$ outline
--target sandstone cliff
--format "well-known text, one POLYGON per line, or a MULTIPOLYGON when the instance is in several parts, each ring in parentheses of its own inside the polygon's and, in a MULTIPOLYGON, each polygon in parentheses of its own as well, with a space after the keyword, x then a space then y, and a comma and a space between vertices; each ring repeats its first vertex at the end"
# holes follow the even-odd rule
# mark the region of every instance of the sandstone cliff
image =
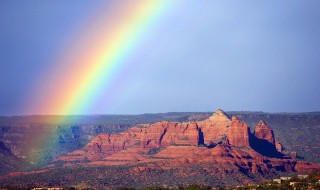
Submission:
POLYGON ((118 165, 156 162, 161 165, 161 163, 165 165, 169 164, 171 168, 187 164, 206 163, 212 163, 219 169, 235 171, 244 171, 252 173, 268 173, 272 168, 281 171, 307 171, 320 167, 317 165, 308 164, 286 157, 280 152, 282 148, 281 144, 275 141, 273 131, 264 121, 260 121, 252 135, 248 125, 235 116, 230 119, 222 110, 218 110, 212 116, 205 120, 197 122, 183 122, 185 123, 163 121, 148 125, 138 126, 132 128, 125 132, 111 135, 107 134, 101 134, 96 137, 82 149, 73 152, 54 161, 56 162, 63 161, 67 165, 71 165, 75 163, 80 163, 92 165, 118 165))
POLYGON ((233 115, 231 123, 227 136, 230 144, 236 146, 243 146, 250 147, 249 140, 250 134, 250 130, 247 124, 242 122, 240 119, 233 115))
POLYGON ((273 130, 269 127, 267 125, 264 120, 260 120, 260 121, 255 129, 254 134, 255 137, 259 139, 263 139, 274 145, 275 144, 275 140, 273 130))

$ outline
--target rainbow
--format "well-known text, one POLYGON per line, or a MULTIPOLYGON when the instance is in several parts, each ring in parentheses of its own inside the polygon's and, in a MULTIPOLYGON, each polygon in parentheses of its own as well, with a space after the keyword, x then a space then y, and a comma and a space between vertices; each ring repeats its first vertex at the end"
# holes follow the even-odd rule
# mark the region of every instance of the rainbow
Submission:
MULTIPOLYGON (((108 110, 108 103, 100 103, 104 101, 110 103, 126 85, 125 75, 124 70, 136 67, 137 62, 130 60, 134 55, 143 41, 149 35, 148 31, 154 27, 168 11, 172 2, 168 0, 131 0, 129 1, 108 1, 108 5, 93 11, 96 12, 88 17, 81 26, 73 29, 72 37, 60 51, 53 60, 51 65, 43 75, 32 91, 32 99, 28 105, 30 113, 45 115, 75 115, 92 113, 96 105, 104 106, 104 110, 108 110)), ((55 126, 43 127, 32 141, 26 144, 27 148, 33 147, 34 152, 29 155, 31 162, 36 165, 40 163, 48 153, 56 147, 59 142, 56 132, 58 128, 69 117, 58 117, 60 121, 53 121, 55 126)))
POLYGON ((116 91, 123 88, 125 82, 123 80, 122 71, 129 67, 134 69, 134 65, 128 64, 139 64, 130 62, 131 57, 139 47, 139 45, 148 34, 148 32, 166 12, 171 2, 164 0, 140 0, 138 1, 115 1, 107 6, 99 9, 95 15, 88 19, 88 21, 76 30, 71 44, 64 48, 48 69, 49 71, 43 76, 41 81, 35 87, 34 101, 31 101, 31 112, 39 114, 54 114, 63 115, 86 114, 88 110, 94 110, 93 105, 105 106, 106 111, 108 106, 101 99, 110 100, 112 96, 117 96, 116 91))

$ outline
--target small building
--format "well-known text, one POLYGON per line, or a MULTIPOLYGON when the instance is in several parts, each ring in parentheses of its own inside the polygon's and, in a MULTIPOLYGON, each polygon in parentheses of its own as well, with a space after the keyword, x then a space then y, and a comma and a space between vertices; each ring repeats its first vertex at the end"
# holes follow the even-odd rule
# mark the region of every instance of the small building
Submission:
POLYGON ((298 182, 290 182, 289 185, 293 187, 295 187, 298 182))
POLYGON ((273 179, 273 182, 275 182, 280 184, 281 183, 281 179, 273 179))
POLYGON ((308 175, 299 175, 297 176, 299 179, 303 179, 308 177, 308 175))
POLYGON ((289 180, 293 177, 280 177, 280 179, 286 181, 284 180, 289 180))

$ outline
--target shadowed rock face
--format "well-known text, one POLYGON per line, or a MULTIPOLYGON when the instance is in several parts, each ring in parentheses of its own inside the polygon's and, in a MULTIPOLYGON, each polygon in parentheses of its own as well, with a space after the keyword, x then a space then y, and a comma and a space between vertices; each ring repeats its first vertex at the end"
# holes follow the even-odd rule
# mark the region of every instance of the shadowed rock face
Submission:
POLYGON ((266 121, 261 120, 256 127, 254 133, 251 137, 250 144, 253 149, 263 155, 270 157, 282 158, 284 156, 281 152, 282 148, 281 144, 278 142, 276 143, 273 131, 265 122, 266 121))

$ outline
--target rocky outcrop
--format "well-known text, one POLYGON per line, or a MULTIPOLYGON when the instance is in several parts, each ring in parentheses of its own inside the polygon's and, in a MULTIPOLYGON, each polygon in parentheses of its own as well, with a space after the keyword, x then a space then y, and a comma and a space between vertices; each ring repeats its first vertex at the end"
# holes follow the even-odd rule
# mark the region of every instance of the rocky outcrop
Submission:
POLYGON ((169 125, 166 129, 166 134, 164 134, 162 140, 161 144, 164 146, 177 145, 198 145, 199 141, 199 132, 198 127, 196 123, 175 123, 173 124, 169 124, 169 125))
POLYGON ((214 114, 207 119, 202 121, 197 122, 198 125, 201 130, 201 135, 203 135, 203 144, 207 146, 212 146, 221 142, 223 142, 226 137, 228 129, 231 123, 231 121, 228 115, 220 109, 218 109, 214 114))
POLYGON ((281 143, 277 141, 275 143, 276 149, 278 152, 282 152, 283 151, 283 147, 281 143))
POLYGON ((229 141, 230 144, 234 146, 243 146, 250 147, 249 139, 250 137, 250 130, 247 124, 242 122, 240 119, 235 116, 233 116, 232 119, 231 124, 228 131, 227 137, 229 141))
MULTIPOLYGON (((251 149, 265 156, 278 157, 283 155, 276 150, 281 149, 278 142, 276 147, 273 132, 264 121, 260 121, 253 135, 250 132, 250 127, 234 115, 231 120, 222 110, 217 110, 212 116, 205 120, 197 122, 183 122, 185 123, 163 121, 148 125, 140 125, 132 128, 125 132, 111 135, 107 134, 101 134, 96 137, 82 149, 73 152, 65 156, 59 158, 58 160, 69 161, 104 161, 105 163, 109 160, 115 161, 119 156, 125 158, 129 163, 131 159, 124 155, 129 154, 135 155, 135 160, 144 161, 150 160, 149 156, 167 148, 174 146, 178 147, 199 146, 212 148, 220 144, 227 146, 239 147, 251 149)), ((177 155, 179 151, 171 152, 172 155, 165 155, 165 157, 181 157, 177 155)))
POLYGON ((222 124, 227 125, 229 124, 230 120, 229 116, 222 110, 220 109, 218 109, 213 115, 208 118, 208 121, 222 124))
POLYGON ((169 122, 163 121, 165 122, 159 122, 152 124, 147 127, 141 126, 134 127, 125 132, 111 135, 107 134, 101 134, 96 137, 90 142, 81 150, 75 151, 66 156, 60 157, 59 159, 64 161, 89 160, 93 161, 106 159, 109 156, 118 152, 131 148, 140 149, 140 151, 148 152, 151 149, 156 149, 162 147, 167 147, 172 145, 181 146, 195 146, 199 145, 199 129, 197 123, 193 122, 187 123, 169 122))
MULTIPOLYGON (((217 175, 233 173, 238 174, 256 174, 260 175, 269 174, 275 171, 284 172, 308 172, 316 169, 320 169, 320 166, 304 162, 298 161, 285 156, 281 153, 282 147, 280 143, 275 141, 273 130, 263 121, 261 120, 252 134, 248 125, 235 116, 230 119, 222 110, 218 110, 212 116, 205 120, 196 122, 183 122, 185 123, 163 121, 148 125, 142 125, 134 127, 125 132, 111 135, 107 134, 100 134, 83 148, 58 159, 55 161, 64 161, 66 167, 75 163, 83 163, 83 165, 93 165, 97 166, 106 165, 128 165, 132 166, 134 171, 141 171, 141 168, 136 170, 134 169, 137 163, 144 164, 158 163, 156 167, 166 170, 183 167, 191 171, 194 164, 201 165, 211 165, 210 169, 206 168, 205 170, 217 175)), ((144 167, 143 171, 155 169, 153 165, 151 168, 144 167)))
POLYGON ((265 140, 274 145, 275 145, 275 140, 273 130, 268 126, 267 125, 264 120, 260 120, 260 121, 256 127, 254 133, 254 135, 256 138, 265 140))
POLYGON ((169 146, 173 144, 180 145, 198 145, 199 141, 199 132, 197 124, 193 122, 189 123, 166 122, 160 122, 154 124, 147 128, 143 129, 143 133, 141 141, 141 147, 144 148, 158 148, 161 146, 169 146))
POLYGON ((273 131, 263 120, 260 120, 260 121, 256 127, 254 132, 250 140, 250 146, 256 151, 266 156, 280 158, 284 157, 285 156, 281 153, 282 149, 282 145, 278 142, 276 143, 273 131))
MULTIPOLYGON (((98 135, 102 133, 114 134, 126 131, 139 123, 146 123, 146 127, 150 123, 154 123, 165 120, 177 122, 188 122, 189 120, 196 121, 200 129, 205 132, 198 122, 205 119, 205 123, 211 123, 207 120, 213 113, 170 113, 146 114, 133 116, 117 115, 81 116, 73 116, 67 119, 56 118, 58 116, 35 116, 1 117, 0 122, 0 141, 4 142, 5 146, 9 148, 15 156, 22 160, 26 161, 28 166, 46 164, 56 158, 82 148, 94 138, 98 135), (63 125, 60 121, 66 121, 63 125), (49 140, 49 146, 45 145, 49 140)), ((298 157, 302 157, 307 161, 319 163, 320 151, 318 151, 320 140, 314 132, 319 130, 320 114, 309 113, 300 113, 294 114, 278 113, 274 114, 266 113, 242 112, 226 112, 229 116, 235 115, 254 129, 259 120, 265 120, 273 130, 279 142, 285 146, 283 153, 290 155, 290 151, 296 151, 298 157)), ((216 123, 214 130, 213 125, 208 128, 210 135, 204 135, 200 140, 202 144, 210 145, 212 140, 212 147, 219 143, 224 141, 225 127, 218 128, 216 123), (203 142, 205 137, 206 143, 203 142)))
MULTIPOLYGON (((143 150, 156 149, 161 147, 176 146, 196 146, 201 145, 209 147, 212 147, 219 143, 224 142, 228 133, 228 129, 232 122, 228 116, 220 109, 206 120, 198 122, 188 122, 184 123, 164 121, 145 126, 137 126, 132 128, 125 132, 111 135, 107 134, 101 134, 96 137, 81 150, 73 152, 66 156, 58 158, 61 160, 69 160, 75 161, 82 156, 82 160, 102 160, 115 153, 130 148, 134 148, 143 150)), ((232 143, 236 138, 239 138, 235 141, 240 141, 244 134, 239 134, 239 129, 235 126, 235 135, 230 136, 232 143), (238 137, 234 136, 238 134, 238 137)), ((243 146, 238 142, 233 146, 243 146)), ((248 145, 248 142, 243 144, 248 145)), ((231 132, 234 130, 232 127, 231 132)), ((233 125, 236 125, 235 121, 233 125)))

